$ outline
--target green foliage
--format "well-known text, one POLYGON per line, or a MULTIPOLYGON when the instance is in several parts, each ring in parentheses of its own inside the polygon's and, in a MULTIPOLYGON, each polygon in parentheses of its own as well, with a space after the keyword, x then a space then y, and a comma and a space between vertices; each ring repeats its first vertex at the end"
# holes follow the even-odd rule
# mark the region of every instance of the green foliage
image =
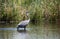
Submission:
POLYGON ((31 22, 32 21, 34 21, 34 23, 38 23, 43 20, 54 21, 56 21, 56 19, 60 19, 60 0, 0 0, 0 20, 10 20, 8 21, 12 20, 16 20, 14 21, 18 20, 22 20, 24 18, 22 17, 26 15, 24 14, 26 10, 27 12, 27 9, 30 13, 31 22), (23 12, 23 16, 22 14, 23 12))
POLYGON ((40 21, 44 19, 43 18, 46 20, 51 21, 56 21, 57 18, 60 17, 59 12, 59 4, 60 6, 59 0, 29 0, 32 2, 26 1, 22 4, 27 5, 27 7, 29 11, 31 14, 31 20, 35 21, 33 22, 35 23, 40 21), (26 3, 25 4, 25 2, 26 2, 26 3), (59 15, 59 16, 58 17, 58 15, 59 15))
POLYGON ((20 13, 21 10, 20 3, 19 1, 21 0, 0 0, 0 21, 18 21, 22 19, 21 15, 21 11, 20 13))

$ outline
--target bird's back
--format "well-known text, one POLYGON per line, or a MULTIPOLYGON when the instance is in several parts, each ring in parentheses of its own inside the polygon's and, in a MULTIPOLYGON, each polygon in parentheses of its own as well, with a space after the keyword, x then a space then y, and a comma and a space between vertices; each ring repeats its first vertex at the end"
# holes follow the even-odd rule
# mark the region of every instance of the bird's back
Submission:
POLYGON ((27 25, 28 24, 30 20, 23 20, 25 21, 21 21, 18 25, 27 25))

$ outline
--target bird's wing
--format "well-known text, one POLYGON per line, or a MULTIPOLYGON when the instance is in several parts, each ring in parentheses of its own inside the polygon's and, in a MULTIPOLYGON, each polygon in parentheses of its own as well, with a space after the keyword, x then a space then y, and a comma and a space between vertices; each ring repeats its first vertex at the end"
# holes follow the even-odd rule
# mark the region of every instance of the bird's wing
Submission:
POLYGON ((21 21, 18 25, 27 25, 28 23, 28 21, 26 19, 25 21, 21 21))
POLYGON ((22 21, 17 25, 23 24, 23 21, 22 21))

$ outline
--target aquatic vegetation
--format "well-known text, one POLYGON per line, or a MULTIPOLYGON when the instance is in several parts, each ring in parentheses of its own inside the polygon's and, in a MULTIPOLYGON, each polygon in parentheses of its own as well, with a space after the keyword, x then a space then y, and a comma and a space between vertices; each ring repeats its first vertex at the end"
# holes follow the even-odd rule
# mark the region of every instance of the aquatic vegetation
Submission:
POLYGON ((25 12, 28 11, 30 14, 31 21, 35 23, 38 23, 44 20, 53 21, 57 21, 55 20, 60 19, 60 1, 58 0, 0 0, 0 20, 3 21, 18 21, 22 20, 25 15, 25 18, 23 19, 27 19, 26 18, 25 12))

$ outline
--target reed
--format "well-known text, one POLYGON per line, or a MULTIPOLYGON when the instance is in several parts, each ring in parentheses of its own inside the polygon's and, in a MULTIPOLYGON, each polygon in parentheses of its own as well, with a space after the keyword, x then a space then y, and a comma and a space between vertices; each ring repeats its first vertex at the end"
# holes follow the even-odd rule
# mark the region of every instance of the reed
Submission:
MULTIPOLYGON (((26 16, 25 12, 28 10, 30 14, 31 21, 35 23, 38 23, 44 20, 53 21, 57 21, 55 20, 60 19, 60 1, 58 0, 0 0, 0 20, 5 21, 3 20, 8 21, 15 21, 13 20, 18 21, 19 21, 23 19, 24 16, 26 16)), ((25 18, 26 20, 26 17, 25 18)))

